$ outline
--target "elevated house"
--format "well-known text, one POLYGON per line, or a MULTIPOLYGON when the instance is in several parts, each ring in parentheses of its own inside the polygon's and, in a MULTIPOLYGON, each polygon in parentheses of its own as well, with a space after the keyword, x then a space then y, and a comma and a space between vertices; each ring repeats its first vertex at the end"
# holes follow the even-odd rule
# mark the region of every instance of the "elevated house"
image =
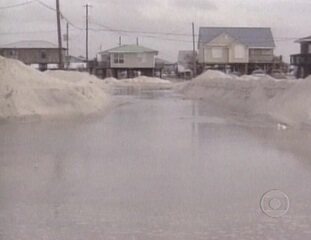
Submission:
POLYGON ((161 77, 168 76, 175 76, 177 67, 177 63, 173 63, 164 59, 158 58, 155 59, 155 64, 156 74, 157 76, 163 78, 161 77))
POLYGON ((118 47, 111 49, 98 53, 97 58, 97 65, 95 70, 97 74, 102 77, 112 76, 118 78, 134 77, 138 75, 154 76, 155 70, 155 56, 158 55, 158 51, 152 49, 137 45, 123 45, 118 47))
MULTIPOLYGON (((58 64, 59 60, 58 50, 58 46, 52 43, 45 41, 20 41, 13 43, 9 44, 0 46, 0 55, 4 56, 4 57, 16 59, 21 61, 29 65, 38 65, 40 70, 46 70, 49 64, 58 64)), ((67 49, 63 48, 63 55, 65 61, 66 50, 67 49)))
POLYGON ((78 56, 78 57, 69 55, 71 56, 65 56, 66 61, 65 62, 65 67, 70 70, 76 70, 83 71, 87 69, 87 65, 86 60, 83 56, 78 56))
MULTIPOLYGON (((178 67, 177 71, 178 73, 178 77, 186 79, 188 79, 192 78, 193 74, 193 70, 194 66, 193 67, 194 58, 193 60, 194 56, 193 50, 182 50, 178 52, 178 67)), ((197 57, 196 55, 195 57, 197 57)))
POLYGON ((297 40, 296 43, 299 43, 301 47, 300 48, 300 54, 291 55, 291 64, 298 67, 297 68, 296 77, 299 78, 304 78, 310 75, 311 73, 311 36, 303 38, 297 40))
POLYGON ((241 73, 247 74, 258 68, 268 71, 272 69, 274 60, 274 52, 275 44, 272 32, 270 28, 250 28, 236 27, 232 28, 220 27, 201 27, 199 31, 199 39, 198 48, 199 53, 198 60, 202 68, 215 68, 225 70, 237 71, 241 73))

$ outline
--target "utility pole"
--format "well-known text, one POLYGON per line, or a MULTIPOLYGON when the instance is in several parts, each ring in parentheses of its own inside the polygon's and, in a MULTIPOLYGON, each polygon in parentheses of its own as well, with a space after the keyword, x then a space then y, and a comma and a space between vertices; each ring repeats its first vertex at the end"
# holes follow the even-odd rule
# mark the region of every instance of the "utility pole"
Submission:
POLYGON ((59 0, 56 0, 56 5, 57 21, 58 38, 58 44, 59 60, 59 68, 62 69, 63 69, 64 66, 63 61, 62 47, 62 43, 61 26, 61 20, 60 7, 59 0))
POLYGON ((119 46, 123 45, 122 44, 122 38, 123 37, 119 36, 119 46))
POLYGON ((192 23, 192 27, 193 43, 193 77, 196 77, 197 75, 197 68, 196 59, 196 55, 195 40, 195 30, 194 23, 192 23))
POLYGON ((69 57, 69 24, 67 21, 66 29, 67 30, 66 33, 67 49, 67 57, 69 57))
POLYGON ((92 7, 88 4, 85 5, 86 11, 86 58, 87 68, 89 64, 88 65, 89 61, 89 55, 88 57, 89 53, 89 8, 92 7))
POLYGON ((67 21, 66 30, 67 30, 66 33, 67 49, 66 53, 67 59, 67 69, 68 69, 70 64, 69 49, 69 24, 67 21))

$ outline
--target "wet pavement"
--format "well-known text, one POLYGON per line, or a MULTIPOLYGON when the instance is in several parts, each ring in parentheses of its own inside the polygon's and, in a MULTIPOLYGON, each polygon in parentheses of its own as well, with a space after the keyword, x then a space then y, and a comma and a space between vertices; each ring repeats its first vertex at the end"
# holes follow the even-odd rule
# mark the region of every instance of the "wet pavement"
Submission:
POLYGON ((128 95, 121 90, 115 98, 123 104, 101 117, 80 120, 18 123, 8 123, 0 125, 0 240, 59 239, 65 240, 90 239, 132 240, 159 239, 167 240, 182 239, 283 239, 311 239, 311 155, 310 151, 311 135, 308 131, 290 130, 280 132, 274 124, 256 123, 249 121, 238 122, 221 111, 207 107, 204 103, 185 100, 168 91, 150 91, 128 95), (264 194, 275 189, 282 191, 288 199, 278 196, 263 198, 264 194), (270 217, 276 211, 281 211, 281 217, 270 217))

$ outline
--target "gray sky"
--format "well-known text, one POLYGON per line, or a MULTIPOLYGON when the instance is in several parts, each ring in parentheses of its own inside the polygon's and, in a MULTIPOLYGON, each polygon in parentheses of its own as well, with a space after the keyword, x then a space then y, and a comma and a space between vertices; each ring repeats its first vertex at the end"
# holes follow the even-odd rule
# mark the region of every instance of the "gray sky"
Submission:
MULTIPOLYGON (((90 56, 94 57, 96 52, 117 46, 119 37, 122 36, 123 44, 131 44, 136 42, 136 37, 139 37, 140 44, 160 51, 160 57, 176 62, 178 50, 192 49, 191 36, 191 22, 195 22, 197 34, 199 26, 242 27, 271 27, 275 38, 277 47, 275 53, 279 55, 284 55, 287 61, 289 55, 299 51, 299 45, 294 43, 294 39, 310 35, 311 23, 309 15, 311 11, 311 0, 108 0, 60 0, 62 13, 76 26, 84 27, 85 13, 83 6, 87 3, 92 5, 90 12, 90 28, 94 30, 90 32, 90 56), (103 31, 108 29, 133 31, 134 33, 103 31), (166 35, 162 33, 173 33, 177 35, 166 35), (161 32, 162 34, 153 34, 149 32, 161 32), (185 36, 178 36, 181 32, 185 36)), ((1 10, 1 7, 25 2, 27 0, 0 0, 0 44, 8 43, 21 40, 46 40, 57 43, 55 12, 35 3, 16 8, 1 10)), ((85 55, 85 32, 71 27, 71 55, 85 55)), ((49 5, 55 7, 55 0, 40 0, 49 5)), ((65 21, 63 21, 63 33, 65 30, 65 21)))

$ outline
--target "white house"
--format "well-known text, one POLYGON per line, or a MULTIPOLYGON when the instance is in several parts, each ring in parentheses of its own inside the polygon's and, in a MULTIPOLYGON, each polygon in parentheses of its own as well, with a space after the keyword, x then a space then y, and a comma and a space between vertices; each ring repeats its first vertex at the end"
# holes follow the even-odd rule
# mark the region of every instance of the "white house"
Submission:
POLYGON ((155 56, 158 55, 158 51, 152 49, 137 45, 123 45, 118 47, 111 49, 98 53, 97 58, 100 66, 104 68, 111 69, 112 71, 112 75, 118 77, 121 72, 126 72, 127 77, 131 77, 138 72, 143 75, 149 76, 153 76, 155 67, 155 56))
POLYGON ((229 67, 233 70, 237 70, 243 72, 248 72, 258 67, 266 69, 272 66, 274 56, 273 52, 275 47, 274 39, 270 28, 229 28, 207 27, 201 27, 199 34, 199 42, 198 46, 199 52, 198 60, 202 65, 211 67, 217 65, 223 67, 229 67))

